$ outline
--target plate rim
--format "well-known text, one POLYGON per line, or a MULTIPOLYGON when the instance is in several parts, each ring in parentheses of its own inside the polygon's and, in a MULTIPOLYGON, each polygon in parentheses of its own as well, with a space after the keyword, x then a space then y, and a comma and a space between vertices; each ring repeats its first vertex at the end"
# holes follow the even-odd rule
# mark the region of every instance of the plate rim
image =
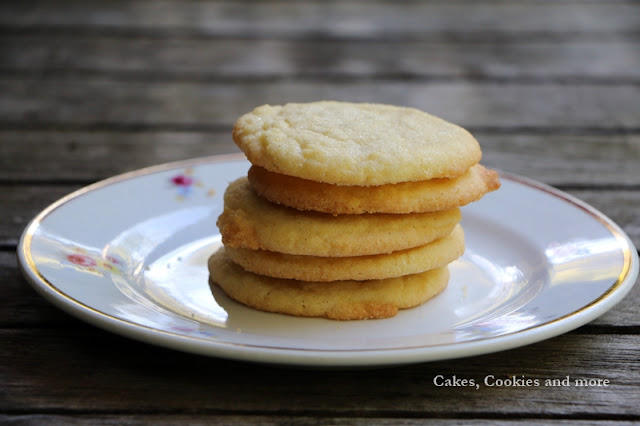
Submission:
POLYGON ((270 347, 225 341, 209 340, 163 330, 115 317, 83 303, 60 290, 41 273, 31 255, 31 243, 37 230, 48 215, 71 200, 110 185, 138 177, 174 169, 200 165, 240 161, 248 161, 243 153, 231 153, 186 159, 154 165, 115 175, 75 190, 53 202, 41 211, 28 223, 20 237, 17 249, 18 265, 24 278, 37 292, 56 307, 85 322, 118 335, 151 344, 180 351, 235 360, 273 364, 313 367, 351 367, 397 365, 469 357, 512 349, 548 339, 575 329, 597 318, 620 302, 634 286, 639 267, 637 250, 630 238, 613 220, 591 205, 566 192, 534 179, 499 170, 500 178, 549 194, 585 212, 606 228, 616 240, 623 253, 623 264, 616 281, 597 298, 585 306, 547 322, 499 336, 464 342, 456 342, 433 346, 419 346, 396 348, 352 349, 315 349, 270 347))

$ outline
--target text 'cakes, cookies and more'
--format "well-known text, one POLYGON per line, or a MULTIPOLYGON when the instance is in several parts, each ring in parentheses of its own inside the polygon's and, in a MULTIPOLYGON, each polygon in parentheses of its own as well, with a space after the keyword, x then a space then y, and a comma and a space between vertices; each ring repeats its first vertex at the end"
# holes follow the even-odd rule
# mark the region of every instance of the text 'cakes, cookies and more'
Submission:
POLYGON ((497 173, 479 164, 482 154, 478 141, 465 129, 416 109, 390 105, 322 101, 279 106, 263 105, 240 117, 234 126, 233 137, 252 165, 247 175, 230 184, 224 196, 224 210, 217 222, 224 243, 209 259, 210 280, 234 300, 258 310, 305 317, 322 317, 339 320, 379 319, 395 316, 399 310, 421 305, 445 289, 449 279, 448 265, 464 253, 464 234, 461 225, 461 207, 501 187, 497 173))

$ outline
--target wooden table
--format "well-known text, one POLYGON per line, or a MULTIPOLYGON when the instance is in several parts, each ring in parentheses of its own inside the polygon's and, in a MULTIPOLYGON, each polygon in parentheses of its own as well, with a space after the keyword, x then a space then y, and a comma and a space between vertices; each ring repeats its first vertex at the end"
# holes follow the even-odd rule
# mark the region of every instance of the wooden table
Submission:
POLYGON ((426 2, 394 0, 328 2, 316 1, 115 1, 102 3, 64 0, 53 2, 3 2, 0 6, 0 386, 0 421, 19 424, 209 423, 412 424, 435 418, 446 424, 547 423, 554 418, 577 424, 640 422, 640 286, 636 286, 620 304, 595 321, 569 333, 525 347, 483 356, 374 370, 313 370, 289 369, 198 356, 152 346, 102 331, 64 314, 35 293, 19 273, 15 253, 19 238, 28 221, 51 202, 85 185, 116 174, 159 163, 208 155, 238 152, 229 135, 235 118, 260 104, 331 99, 378 102, 414 106, 466 127, 481 141, 485 165, 536 179, 578 196, 614 219, 640 247, 640 4, 632 1, 482 1, 426 2), (438 387, 433 384, 437 375, 482 380, 484 376, 547 378, 583 377, 610 381, 609 387, 438 387))

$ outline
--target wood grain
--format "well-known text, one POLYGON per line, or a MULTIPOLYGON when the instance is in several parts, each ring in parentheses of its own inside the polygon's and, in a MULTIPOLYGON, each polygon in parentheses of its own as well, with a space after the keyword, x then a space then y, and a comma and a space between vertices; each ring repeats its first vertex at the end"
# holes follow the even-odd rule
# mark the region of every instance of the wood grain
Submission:
POLYGON ((544 41, 516 40, 451 42, 412 40, 315 40, 263 39, 259 40, 140 36, 136 38, 87 34, 80 38, 65 33, 54 36, 27 33, 23 35, 10 35, 3 38, 0 49, 6 59, 0 66, 0 73, 85 76, 104 75, 121 79, 150 79, 166 81, 196 81, 292 78, 377 78, 447 80, 465 79, 510 81, 514 80, 564 82, 586 81, 606 85, 623 82, 637 83, 640 78, 640 58, 630 53, 640 50, 640 41, 598 40, 560 40, 544 41))
POLYGON ((475 2, 467 1, 424 3, 403 0, 398 8, 398 1, 378 1, 365 3, 358 1, 333 2, 326 4, 315 1, 301 1, 294 4, 284 1, 210 1, 115 1, 94 5, 78 0, 61 2, 42 3, 35 7, 29 3, 12 3, 0 10, 0 24, 9 28, 47 31, 70 28, 74 30, 122 32, 126 34, 195 34, 206 36, 251 38, 262 37, 290 37, 399 38, 425 37, 434 34, 446 35, 450 40, 469 34, 470 38, 524 35, 528 38, 534 35, 558 38, 564 35, 587 37, 600 37, 618 33, 636 33, 638 28, 637 10, 632 2, 614 1, 605 3, 584 1, 579 3, 579 14, 573 2, 520 1, 507 3, 492 1, 475 2))
MULTIPOLYGON (((327 425, 327 419, 309 416, 265 415, 232 415, 218 414, 190 415, 186 414, 170 415, 163 414, 157 415, 152 414, 134 415, 95 415, 87 414, 73 416, 69 415, 51 415, 0 415, 0 421, 11 422, 18 424, 29 424, 68 425, 111 425, 115 424, 140 425, 154 424, 160 426, 164 425, 187 424, 193 425, 226 424, 260 425, 264 426, 290 424, 319 425, 327 425)), ((384 418, 376 417, 332 417, 330 423, 337 426, 350 426, 371 425, 373 421, 377 425, 422 425, 426 422, 424 418, 389 417, 384 418)), ((501 426, 520 425, 524 423, 521 419, 506 420, 503 416, 499 418, 475 419, 451 419, 437 418, 438 424, 447 425, 484 425, 501 426)), ((554 420, 553 423, 559 425, 590 426, 601 426, 612 425, 623 426, 636 424, 632 421, 606 420, 554 420)), ((536 425, 547 425, 550 420, 535 420, 527 419, 525 424, 536 425)))
POLYGON ((147 128, 169 130, 211 130, 231 126, 239 116, 262 104, 280 104, 290 102, 305 102, 326 99, 385 103, 416 107, 472 130, 491 128, 519 129, 526 128, 547 128, 553 130, 577 131, 597 128, 607 131, 640 130, 640 116, 636 107, 640 92, 640 86, 625 84, 604 87, 581 83, 551 84, 507 84, 474 82, 330 81, 251 81, 218 83, 180 82, 114 81, 102 78, 71 80, 5 78, 0 80, 0 90, 3 94, 3 101, 0 105, 0 126, 32 129, 38 127, 55 128, 147 128))
POLYGON ((637 384, 640 372, 626 366, 637 361, 637 349, 640 339, 638 335, 599 335, 571 334, 507 352, 471 358, 406 366, 391 369, 354 371, 285 369, 220 360, 180 353, 130 341, 89 327, 70 330, 0 330, 0 335, 6 344, 0 347, 0 373, 4 380, 6 393, 0 402, 0 410, 6 413, 25 411, 107 414, 116 410, 120 413, 180 414, 186 411, 232 414, 261 413, 271 415, 319 415, 325 413, 333 417, 409 417, 422 415, 450 417, 453 412, 457 417, 486 416, 499 412, 508 417, 526 418, 537 412, 560 419, 631 419, 639 414, 637 400, 628 390, 637 384), (610 385, 601 387, 544 386, 546 379, 563 379, 568 376, 573 379, 582 378, 608 380, 610 385), (479 383, 479 387, 440 387, 433 384, 437 375, 473 379, 479 383), (486 386, 483 380, 505 379, 514 377, 542 380, 539 386, 486 386), (467 402, 460 408, 461 398, 467 402), (176 398, 177 388, 182 396, 176 398), (266 394, 269 398, 255 398, 266 394))
POLYGON ((38 294, 25 280, 18 267, 15 252, 0 251, 0 279, 4 301, 0 308, 0 328, 43 327, 54 327, 62 325, 73 325, 77 320, 73 319, 52 305, 38 294))

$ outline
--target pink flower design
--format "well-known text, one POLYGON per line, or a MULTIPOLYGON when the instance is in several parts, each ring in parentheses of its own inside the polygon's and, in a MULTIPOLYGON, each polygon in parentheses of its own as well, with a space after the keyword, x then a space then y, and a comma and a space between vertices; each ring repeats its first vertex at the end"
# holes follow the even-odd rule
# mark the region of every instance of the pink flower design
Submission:
MULTIPOLYGON (((177 193, 176 200, 183 201, 193 195, 197 188, 204 189, 204 183, 195 176, 193 168, 185 168, 183 171, 171 177, 169 181, 177 193)), ((216 192, 210 188, 206 193, 206 196, 213 196, 216 192)))
POLYGON ((67 260, 72 263, 83 267, 91 267, 96 265, 96 261, 90 257, 80 254, 69 254, 71 255, 67 255, 67 260))
POLYGON ((74 253, 65 255, 67 261, 87 272, 96 273, 101 273, 108 272, 112 274, 117 274, 121 272, 117 266, 122 263, 119 259, 113 256, 107 256, 104 260, 98 255, 87 253, 86 255, 86 250, 79 248, 75 248, 74 253))
POLYGON ((179 175, 174 176, 171 180, 174 185, 183 187, 187 187, 192 185, 194 181, 193 178, 183 174, 179 174, 179 175))

